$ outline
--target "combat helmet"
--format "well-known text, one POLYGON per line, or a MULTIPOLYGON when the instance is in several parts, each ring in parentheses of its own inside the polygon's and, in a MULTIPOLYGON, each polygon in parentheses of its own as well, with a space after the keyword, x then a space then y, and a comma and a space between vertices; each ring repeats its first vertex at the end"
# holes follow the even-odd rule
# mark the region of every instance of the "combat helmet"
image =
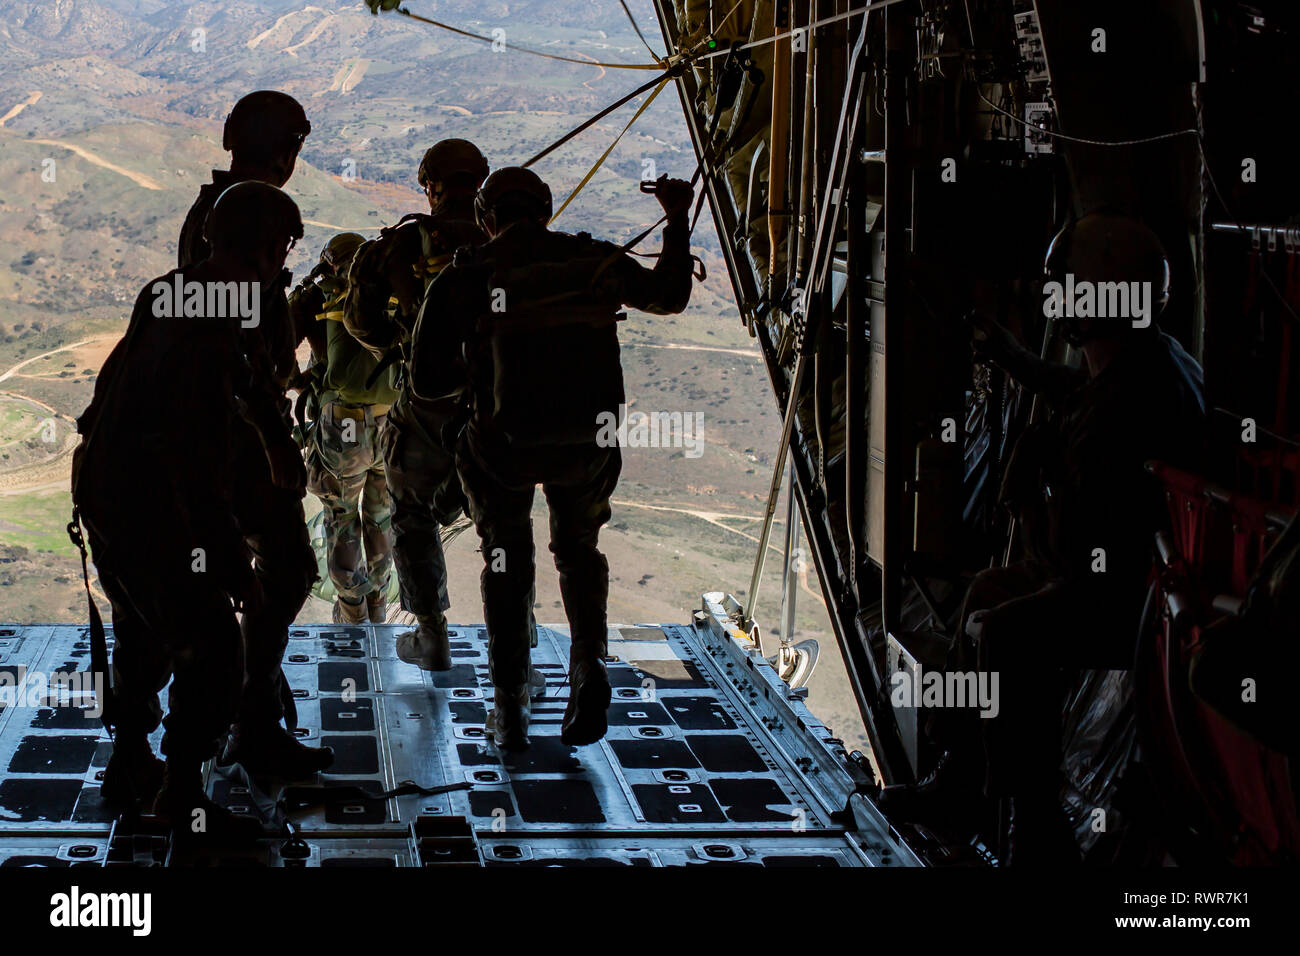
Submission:
POLYGON ((244 244, 251 238, 278 235, 295 241, 302 238, 305 229, 297 204, 285 193, 274 186, 258 181, 250 180, 231 185, 219 195, 207 217, 204 228, 204 235, 213 248, 244 244))
POLYGON ((448 138, 440 141, 426 151, 419 166, 417 179, 421 188, 427 189, 430 184, 437 183, 454 184, 459 177, 469 188, 476 188, 488 176, 489 166, 481 151, 472 143, 464 139, 448 138))
POLYGON ((504 203, 521 205, 538 218, 549 221, 552 216, 553 202, 550 189, 537 174, 523 167, 505 167, 491 174, 482 185, 475 199, 475 214, 480 226, 485 226, 487 218, 504 203))
POLYGON ((224 124, 222 145, 225 150, 233 152, 263 152, 285 144, 301 143, 312 129, 301 104, 290 95, 275 90, 260 90, 245 95, 235 104, 224 124))

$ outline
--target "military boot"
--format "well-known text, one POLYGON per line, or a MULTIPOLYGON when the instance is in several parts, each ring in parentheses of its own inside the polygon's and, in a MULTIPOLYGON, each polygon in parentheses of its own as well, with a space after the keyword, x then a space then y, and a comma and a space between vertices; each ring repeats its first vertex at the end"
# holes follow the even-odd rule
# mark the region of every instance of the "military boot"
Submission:
POLYGON ((569 677, 570 693, 561 728, 561 740, 567 746, 581 746, 594 743, 603 738, 607 730, 607 712, 613 694, 603 658, 592 653, 583 653, 575 646, 571 652, 569 677))
POLYGON ((488 716, 484 729, 501 750, 514 751, 525 750, 531 745, 527 734, 531 710, 529 687, 525 684, 513 690, 496 688, 494 692, 494 709, 488 716))
POLYGON ((396 652, 399 659, 428 671, 446 671, 451 669, 452 663, 446 618, 440 613, 436 615, 417 615, 418 628, 398 635, 396 642, 396 652))
POLYGON ((367 622, 367 601, 361 600, 354 603, 340 596, 334 603, 332 620, 335 624, 355 625, 367 622))
POLYGON ((333 749, 326 747, 311 747, 304 744, 278 723, 249 725, 236 723, 232 728, 222 752, 217 760, 217 766, 223 769, 238 762, 252 778, 294 781, 309 777, 330 767, 334 759, 333 749))
POLYGON ((150 808, 164 780, 164 762, 154 755, 146 736, 128 734, 119 729, 115 741, 112 755, 105 770, 100 795, 102 804, 121 810, 131 810, 140 806, 150 808))
POLYGON ((369 593, 366 598, 367 615, 370 623, 385 623, 387 616, 387 607, 385 592, 376 590, 369 593))
POLYGON ((163 783, 153 804, 154 812, 165 819, 171 828, 174 842, 182 847, 208 845, 215 847, 252 843, 267 834, 259 822, 251 817, 238 816, 209 799, 202 786, 201 764, 193 760, 181 761, 168 757, 163 783))

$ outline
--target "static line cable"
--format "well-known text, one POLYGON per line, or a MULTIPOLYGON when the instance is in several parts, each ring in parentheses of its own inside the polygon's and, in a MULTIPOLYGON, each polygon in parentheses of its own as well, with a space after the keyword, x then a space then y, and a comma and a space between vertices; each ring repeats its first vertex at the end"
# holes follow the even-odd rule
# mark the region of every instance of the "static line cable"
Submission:
MULTIPOLYGON (((910 2, 910 0, 876 0, 876 2, 835 15, 811 22, 804 26, 791 29, 781 33, 751 41, 737 46, 737 50, 746 50, 788 38, 861 15, 886 8, 902 2, 910 2)), ((726 50, 719 50, 693 57, 692 60, 708 60, 731 52, 731 47, 726 50)))
POLYGON ((456 27, 450 24, 413 13, 406 7, 384 5, 383 0, 366 0, 372 11, 376 16, 380 9, 392 10, 413 20, 435 26, 461 36, 481 42, 492 44, 501 44, 507 49, 560 61, 610 69, 649 70, 662 71, 672 64, 667 60, 652 64, 634 64, 605 62, 579 59, 520 46, 456 27))

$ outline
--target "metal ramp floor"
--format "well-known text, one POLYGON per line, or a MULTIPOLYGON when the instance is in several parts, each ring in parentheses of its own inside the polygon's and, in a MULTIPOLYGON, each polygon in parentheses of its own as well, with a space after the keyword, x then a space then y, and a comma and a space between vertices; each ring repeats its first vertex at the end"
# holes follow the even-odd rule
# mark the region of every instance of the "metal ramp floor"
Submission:
MULTIPOLYGON (((223 856, 220 865, 435 866, 451 844, 438 833, 464 831, 461 847, 446 860, 496 866, 601 865, 790 865, 829 866, 897 865, 917 862, 868 801, 852 792, 867 776, 726 618, 721 594, 708 595, 693 625, 611 628, 609 668, 614 691, 609 734, 600 744, 575 749, 560 744, 559 728, 566 701, 567 634, 560 628, 542 627, 532 660, 548 681, 544 697, 534 702, 530 751, 504 755, 484 739, 483 723, 492 701, 483 628, 458 626, 451 631, 454 668, 447 673, 425 673, 396 659, 394 625, 295 627, 284 666, 299 709, 300 736, 335 749, 335 765, 319 779, 325 786, 354 785, 377 793, 409 780, 429 788, 464 782, 472 787, 432 797, 413 795, 305 810, 291 815, 300 839, 291 855, 283 837, 223 856)), ((109 846, 114 816, 99 804, 99 783, 112 746, 96 719, 75 707, 47 707, 10 700, 0 713, 0 867, 141 863, 141 844, 109 846)), ((14 684, 25 675, 75 671, 89 666, 86 628, 66 625, 0 626, 0 674, 14 684)), ((209 771, 209 794, 234 810, 265 800, 240 781, 209 771)))

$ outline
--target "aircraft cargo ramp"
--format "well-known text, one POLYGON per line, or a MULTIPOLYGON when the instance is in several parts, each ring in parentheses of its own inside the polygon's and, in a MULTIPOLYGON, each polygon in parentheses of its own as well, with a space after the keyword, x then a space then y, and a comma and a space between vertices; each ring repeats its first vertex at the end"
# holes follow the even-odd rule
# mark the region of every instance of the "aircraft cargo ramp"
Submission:
MULTIPOLYGON (((713 865, 902 866, 921 862, 860 791, 870 787, 870 772, 818 721, 728 618, 731 598, 712 592, 689 625, 611 628, 609 668, 614 691, 609 734, 597 745, 569 749, 558 738, 566 697, 567 634, 561 628, 541 627, 532 660, 548 682, 544 697, 534 703, 530 750, 505 755, 484 739, 483 724, 492 698, 483 628, 453 628, 453 670, 428 674, 394 657, 395 625, 294 627, 284 669, 296 697, 301 736, 333 747, 336 764, 310 786, 268 796, 246 780, 209 771, 209 792, 218 802, 271 820, 269 837, 251 848, 222 850, 219 858, 185 860, 142 818, 132 827, 101 806, 98 786, 112 746, 95 716, 74 706, 49 707, 11 696, 0 717, 0 867, 201 863, 212 865, 400 866, 713 865), (408 781, 441 793, 412 792, 383 799, 327 798, 323 790, 345 787, 381 794, 408 781)), ((44 675, 88 670, 87 629, 70 625, 0 625, 0 673, 12 687, 44 675)))

